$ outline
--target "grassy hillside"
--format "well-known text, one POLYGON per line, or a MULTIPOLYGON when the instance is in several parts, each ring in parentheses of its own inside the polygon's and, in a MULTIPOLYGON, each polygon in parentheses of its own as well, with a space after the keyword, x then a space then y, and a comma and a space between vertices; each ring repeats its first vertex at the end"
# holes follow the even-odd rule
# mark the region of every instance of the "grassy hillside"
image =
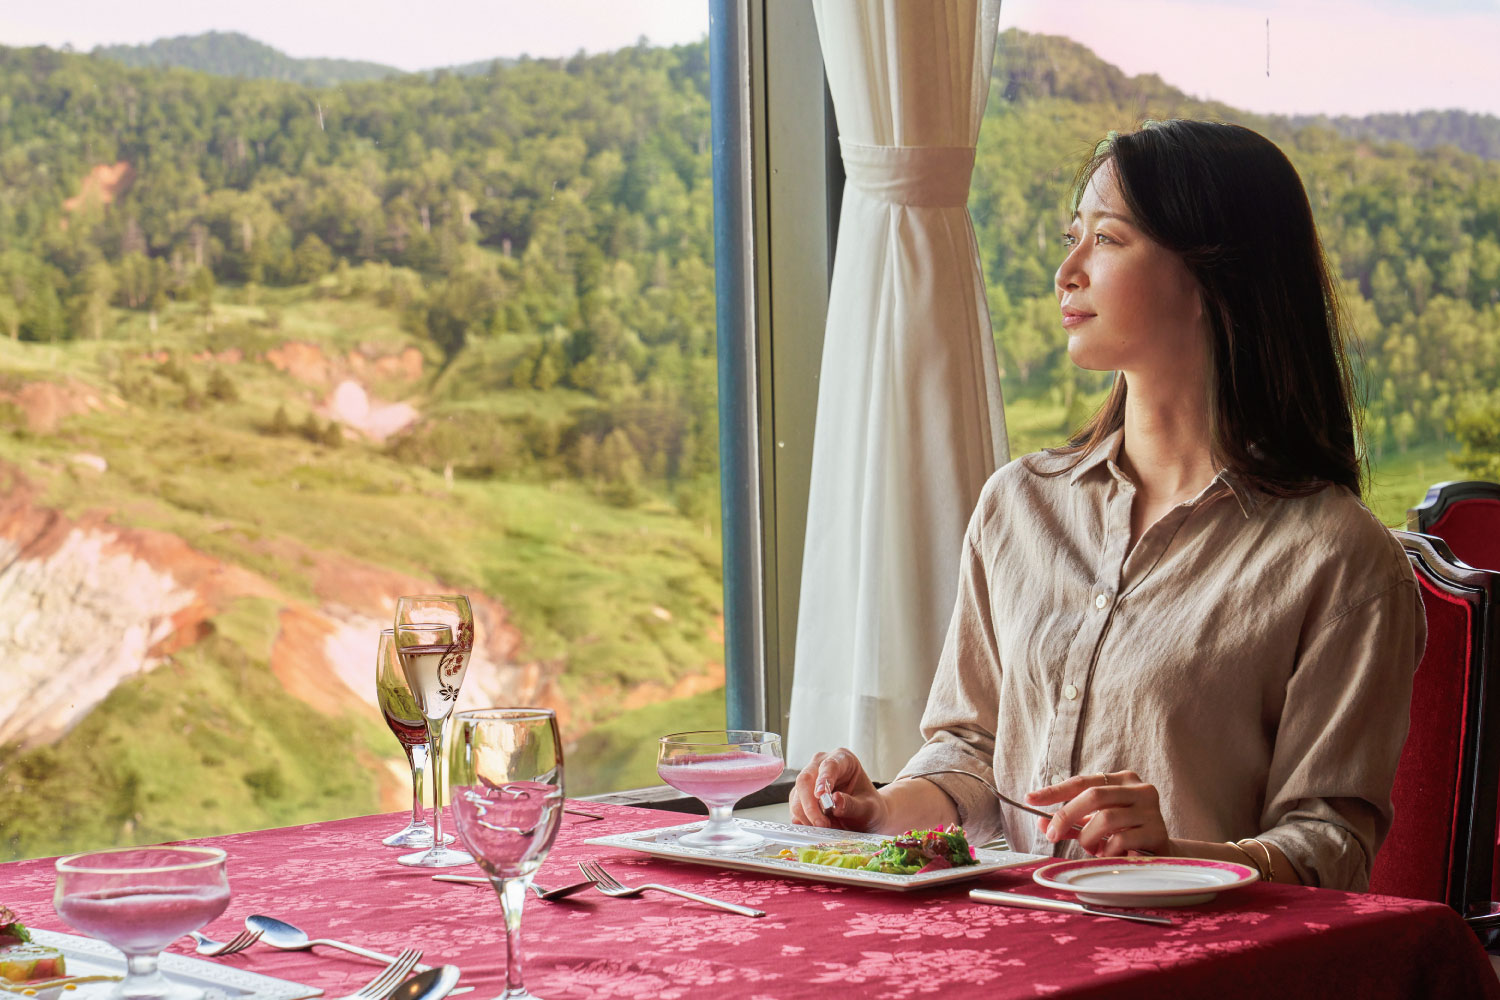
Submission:
POLYGON ((286 693, 267 667, 278 623, 272 602, 247 600, 214 619, 215 633, 156 670, 118 685, 100 706, 57 743, 22 755, 0 751, 0 796, 8 805, 0 817, 0 858, 15 858, 61 853, 115 843, 152 843, 221 832, 374 812, 377 803, 372 773, 394 742, 378 718, 348 716, 332 719, 286 693))
MULTIPOLYGON (((169 531, 199 550, 263 575, 292 598, 311 602, 313 563, 319 553, 335 553, 491 596, 505 605, 524 638, 522 659, 558 661, 571 713, 570 741, 606 721, 608 734, 570 755, 570 791, 576 794, 656 780, 651 760, 620 766, 621 747, 648 744, 679 712, 675 706, 619 717, 623 696, 645 684, 661 692, 722 662, 718 519, 686 517, 662 497, 624 507, 604 501, 591 483, 558 478, 454 479, 401 460, 395 448, 349 438, 328 445, 326 420, 313 416, 320 443, 301 434, 324 391, 278 371, 256 352, 294 338, 336 356, 354 346, 379 357, 410 345, 391 312, 364 298, 329 299, 324 288, 288 288, 252 307, 222 292, 210 330, 198 308, 170 306, 152 334, 138 315, 121 316, 113 339, 44 345, 0 340, 0 389, 40 379, 96 391, 106 409, 68 418, 52 433, 30 432, 19 409, 0 407, 0 457, 42 488, 42 502, 72 515, 104 508, 116 524, 169 531), (101 474, 69 460, 80 452, 104 457, 109 469, 101 474), (234 347, 247 350, 239 363, 201 357, 234 347), (276 410, 286 413, 290 429, 276 430, 276 410)), ((23 754, 0 748, 0 796, 30 804, 0 818, 0 855, 16 857, 123 839, 141 842, 375 811, 377 775, 400 751, 376 715, 327 718, 283 692, 266 664, 277 624, 268 602, 249 601, 216 618, 212 635, 148 675, 126 682, 59 744, 23 754)), ((424 406, 435 366, 418 382, 373 379, 371 389, 424 406)), ((723 714, 722 689, 682 707, 687 725, 710 725, 723 714)), ((522 406, 500 391, 494 407, 522 406)))

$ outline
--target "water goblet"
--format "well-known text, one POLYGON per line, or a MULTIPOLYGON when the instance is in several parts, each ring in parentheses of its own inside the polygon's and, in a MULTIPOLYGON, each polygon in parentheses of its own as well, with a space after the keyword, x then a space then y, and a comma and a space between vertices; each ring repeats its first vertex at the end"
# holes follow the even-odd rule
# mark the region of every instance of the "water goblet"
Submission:
POLYGON ((75 854, 57 860, 54 906, 59 916, 76 930, 110 944, 126 956, 127 974, 110 995, 113 1000, 150 1000, 201 995, 196 991, 175 988, 158 970, 159 953, 173 940, 208 924, 225 910, 230 899, 224 851, 216 848, 175 846, 114 849, 75 854))
POLYGON ((738 800, 773 783, 784 771, 781 736, 763 731, 724 730, 677 733, 660 738, 657 771, 662 780, 676 789, 701 800, 709 808, 709 819, 700 830, 679 837, 677 842, 685 846, 720 852, 739 853, 756 849, 764 844, 766 839, 739 826, 731 813, 738 800))
POLYGON ((443 726, 454 707, 466 667, 468 650, 459 648, 454 627, 446 624, 398 624, 392 631, 402 671, 426 726, 431 754, 434 813, 433 825, 434 843, 429 849, 398 857, 399 864, 420 867, 450 867, 472 863, 473 858, 465 852, 447 847, 443 829, 443 726))
POLYGON ((523 986, 519 930, 525 893, 530 877, 544 862, 560 827, 564 801, 562 750, 554 712, 544 709, 517 708, 467 711, 454 716, 450 772, 452 808, 459 836, 489 878, 500 899, 506 926, 507 977, 505 990, 497 1000, 524 1000, 535 997, 523 986))
MULTIPOLYGON (((411 772, 413 800, 411 818, 406 827, 382 840, 385 846, 409 848, 428 848, 434 843, 432 827, 424 820, 423 783, 429 759, 429 737, 424 717, 406 681, 396 647, 393 628, 380 632, 376 662, 376 681, 377 699, 386 723, 400 743, 407 757, 411 772)), ((444 843, 452 843, 453 835, 445 835, 444 843)))

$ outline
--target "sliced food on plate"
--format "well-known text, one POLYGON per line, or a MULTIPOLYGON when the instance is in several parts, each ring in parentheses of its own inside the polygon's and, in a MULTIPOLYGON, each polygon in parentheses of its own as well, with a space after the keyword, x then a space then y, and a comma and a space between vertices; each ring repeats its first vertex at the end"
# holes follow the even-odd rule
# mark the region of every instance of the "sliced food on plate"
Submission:
POLYGON ((0 904, 0 981, 23 983, 54 979, 66 975, 64 955, 60 950, 33 942, 29 933, 16 914, 0 904))

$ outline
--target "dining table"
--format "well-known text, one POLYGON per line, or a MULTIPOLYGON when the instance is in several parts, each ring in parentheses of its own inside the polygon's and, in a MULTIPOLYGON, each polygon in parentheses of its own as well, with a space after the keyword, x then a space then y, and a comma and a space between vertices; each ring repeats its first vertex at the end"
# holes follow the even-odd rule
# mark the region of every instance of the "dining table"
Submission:
MULTIPOLYGON (((1500 981, 1474 935, 1452 909, 1433 902, 1281 884, 1255 883, 1222 893, 1206 904, 1150 910, 1174 918, 1170 927, 1104 917, 982 904, 968 898, 971 887, 1064 898, 1031 880, 1038 862, 991 872, 966 882, 907 892, 778 876, 657 858, 618 847, 586 844, 590 838, 692 822, 697 817, 669 811, 586 801, 570 803, 599 819, 567 813, 553 849, 534 879, 545 887, 579 881, 579 862, 594 859, 627 886, 652 880, 766 911, 754 919, 655 891, 633 898, 611 898, 592 889, 550 902, 527 895, 521 932, 525 985, 541 998, 772 1000, 859 998, 1227 998, 1500 998, 1500 981)), ((433 870, 403 867, 379 840, 405 823, 404 815, 385 814, 183 841, 225 849, 233 899, 205 933, 226 940, 254 913, 282 917, 314 936, 335 938, 392 954, 407 946, 423 948, 425 963, 457 965, 477 1000, 489 1000, 504 990, 506 954, 501 904, 492 888, 433 880, 433 870)), ((316 988, 332 998, 353 992, 380 970, 371 960, 321 946, 312 951, 278 951, 264 943, 212 961, 316 988)), ((34 928, 70 932, 53 910, 54 860, 42 858, 0 864, 0 899, 34 928)), ((192 956, 192 942, 183 938, 170 951, 192 956)), ((479 874, 472 866, 446 871, 479 874)))

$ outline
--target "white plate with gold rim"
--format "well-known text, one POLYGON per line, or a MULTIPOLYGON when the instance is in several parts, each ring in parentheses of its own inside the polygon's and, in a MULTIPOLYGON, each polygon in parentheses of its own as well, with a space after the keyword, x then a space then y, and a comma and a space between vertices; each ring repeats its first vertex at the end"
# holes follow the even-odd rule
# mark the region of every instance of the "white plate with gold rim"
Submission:
POLYGON ((1182 906, 1209 902, 1220 892, 1248 885, 1259 879, 1259 873, 1248 865, 1208 859, 1146 857, 1100 858, 1059 862, 1039 868, 1033 874, 1033 881, 1042 886, 1074 893, 1081 902, 1106 906, 1182 906))

